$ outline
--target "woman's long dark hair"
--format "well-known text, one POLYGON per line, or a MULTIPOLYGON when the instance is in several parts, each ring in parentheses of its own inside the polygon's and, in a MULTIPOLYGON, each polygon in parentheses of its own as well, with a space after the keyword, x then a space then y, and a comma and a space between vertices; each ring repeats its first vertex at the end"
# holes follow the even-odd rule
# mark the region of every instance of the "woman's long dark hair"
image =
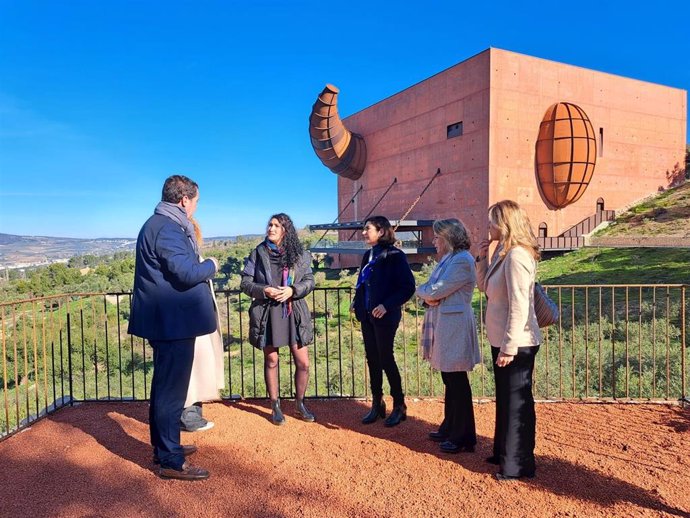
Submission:
POLYGON ((304 252, 304 249, 300 241, 292 220, 287 214, 283 213, 273 214, 269 219, 269 224, 272 219, 276 219, 284 229, 285 233, 280 247, 283 252, 280 257, 280 265, 290 268, 296 265, 300 260, 304 252))

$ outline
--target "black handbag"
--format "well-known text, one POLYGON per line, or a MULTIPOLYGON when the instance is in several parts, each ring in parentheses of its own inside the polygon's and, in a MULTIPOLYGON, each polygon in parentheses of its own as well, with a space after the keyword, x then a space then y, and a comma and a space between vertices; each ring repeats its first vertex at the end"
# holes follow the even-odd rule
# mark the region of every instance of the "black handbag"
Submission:
POLYGON ((559 310, 557 305, 547 294, 545 288, 539 283, 535 281, 534 288, 534 307, 538 324, 540 328, 547 327, 556 323, 559 321, 559 310))

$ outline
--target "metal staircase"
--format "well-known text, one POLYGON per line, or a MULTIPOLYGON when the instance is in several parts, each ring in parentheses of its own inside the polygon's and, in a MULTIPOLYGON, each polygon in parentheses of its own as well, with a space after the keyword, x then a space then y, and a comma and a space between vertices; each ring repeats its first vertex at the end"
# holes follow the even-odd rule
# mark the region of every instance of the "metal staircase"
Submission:
POLYGON ((585 235, 589 234, 604 222, 613 221, 615 217, 615 211, 601 209, 591 216, 584 219, 564 232, 557 236, 549 237, 540 235, 538 238, 539 246, 542 251, 568 251, 577 249, 585 246, 585 235))

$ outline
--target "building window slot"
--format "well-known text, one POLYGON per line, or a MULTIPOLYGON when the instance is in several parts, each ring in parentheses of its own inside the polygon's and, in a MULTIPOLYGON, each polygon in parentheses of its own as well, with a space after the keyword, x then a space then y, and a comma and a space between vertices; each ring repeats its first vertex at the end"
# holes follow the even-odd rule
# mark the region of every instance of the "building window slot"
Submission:
POLYGON ((603 127, 599 127, 599 157, 603 157, 604 151, 604 131, 603 127))
POLYGON ((463 134, 463 123, 464 122, 460 121, 447 126, 447 139, 448 139, 464 135, 463 134))

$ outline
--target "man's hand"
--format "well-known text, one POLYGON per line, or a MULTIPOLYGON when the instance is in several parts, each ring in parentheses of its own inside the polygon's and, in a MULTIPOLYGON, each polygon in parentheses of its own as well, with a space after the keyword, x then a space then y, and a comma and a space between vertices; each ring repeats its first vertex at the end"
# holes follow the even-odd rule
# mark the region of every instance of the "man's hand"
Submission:
POLYGON ((374 308, 371 313, 376 318, 381 318, 385 315, 387 311, 383 304, 380 304, 374 308))
POLYGON ((219 270, 219 264, 218 260, 214 257, 209 257, 209 259, 213 262, 215 269, 216 274, 219 270))

